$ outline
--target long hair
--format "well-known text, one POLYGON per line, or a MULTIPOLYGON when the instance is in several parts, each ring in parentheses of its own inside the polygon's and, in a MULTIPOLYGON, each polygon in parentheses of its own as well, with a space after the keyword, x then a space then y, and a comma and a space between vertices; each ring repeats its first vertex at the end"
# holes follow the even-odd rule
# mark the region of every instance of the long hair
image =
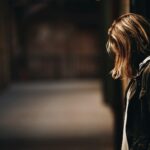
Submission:
POLYGON ((107 49, 107 50, 110 54, 111 52, 115 54, 115 62, 114 67, 111 73, 113 78, 116 79, 123 76, 123 74, 127 77, 131 78, 135 76, 138 70, 138 66, 140 62, 141 61, 148 55, 150 54, 150 25, 148 21, 143 17, 140 15, 132 13, 128 13, 121 16, 113 22, 111 26, 108 31, 108 40, 106 45, 107 49))

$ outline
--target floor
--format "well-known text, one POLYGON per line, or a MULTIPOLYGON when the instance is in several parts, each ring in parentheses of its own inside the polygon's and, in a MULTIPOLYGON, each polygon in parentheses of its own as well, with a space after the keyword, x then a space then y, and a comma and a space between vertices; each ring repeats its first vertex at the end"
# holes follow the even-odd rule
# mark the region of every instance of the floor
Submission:
POLYGON ((113 128, 114 124, 113 115, 110 108, 104 103, 103 90, 101 82, 97 80, 75 81, 45 82, 19 83, 12 83, 11 86, 0 95, 0 145, 2 150, 71 150, 113 150, 113 128))

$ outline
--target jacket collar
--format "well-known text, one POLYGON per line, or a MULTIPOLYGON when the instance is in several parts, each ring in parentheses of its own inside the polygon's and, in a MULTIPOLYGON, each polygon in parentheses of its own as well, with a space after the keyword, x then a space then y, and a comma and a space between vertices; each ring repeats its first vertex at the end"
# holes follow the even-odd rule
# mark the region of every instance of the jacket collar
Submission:
POLYGON ((150 56, 147 56, 139 65, 139 70, 136 76, 134 77, 136 78, 140 76, 142 72, 145 67, 143 66, 145 66, 149 63, 147 62, 150 62, 150 56))
POLYGON ((141 69, 144 65, 145 64, 150 60, 150 56, 146 57, 139 65, 139 70, 141 70, 141 69))

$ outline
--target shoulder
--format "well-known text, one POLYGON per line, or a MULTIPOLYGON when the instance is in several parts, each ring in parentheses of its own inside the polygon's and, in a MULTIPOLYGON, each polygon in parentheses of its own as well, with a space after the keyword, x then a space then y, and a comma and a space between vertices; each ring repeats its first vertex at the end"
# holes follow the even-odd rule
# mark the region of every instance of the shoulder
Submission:
POLYGON ((142 88, 146 89, 149 88, 150 88, 150 60, 145 66, 143 69, 142 78, 142 88))
POLYGON ((142 71, 139 77, 140 81, 139 79, 139 84, 137 85, 140 85, 140 91, 139 98, 142 99, 140 98, 147 96, 145 95, 150 94, 150 61, 147 63, 146 63, 142 69, 142 71))
POLYGON ((142 75, 145 79, 146 78, 150 76, 150 61, 144 66, 142 75))

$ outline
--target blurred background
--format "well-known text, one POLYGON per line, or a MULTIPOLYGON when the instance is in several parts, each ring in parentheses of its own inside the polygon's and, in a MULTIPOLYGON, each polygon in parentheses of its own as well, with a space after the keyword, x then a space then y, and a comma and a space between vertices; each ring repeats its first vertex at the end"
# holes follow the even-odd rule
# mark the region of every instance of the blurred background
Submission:
POLYGON ((149 19, 150 13, 148 9, 150 4, 149 0, 51 0, 1 0, 0 3, 0 149, 3 150, 120 150, 122 131, 122 111, 123 103, 122 98, 127 81, 112 80, 109 72, 112 68, 113 64, 113 59, 107 55, 105 46, 107 39, 107 31, 113 20, 122 14, 128 12, 135 12, 143 15, 149 19))

